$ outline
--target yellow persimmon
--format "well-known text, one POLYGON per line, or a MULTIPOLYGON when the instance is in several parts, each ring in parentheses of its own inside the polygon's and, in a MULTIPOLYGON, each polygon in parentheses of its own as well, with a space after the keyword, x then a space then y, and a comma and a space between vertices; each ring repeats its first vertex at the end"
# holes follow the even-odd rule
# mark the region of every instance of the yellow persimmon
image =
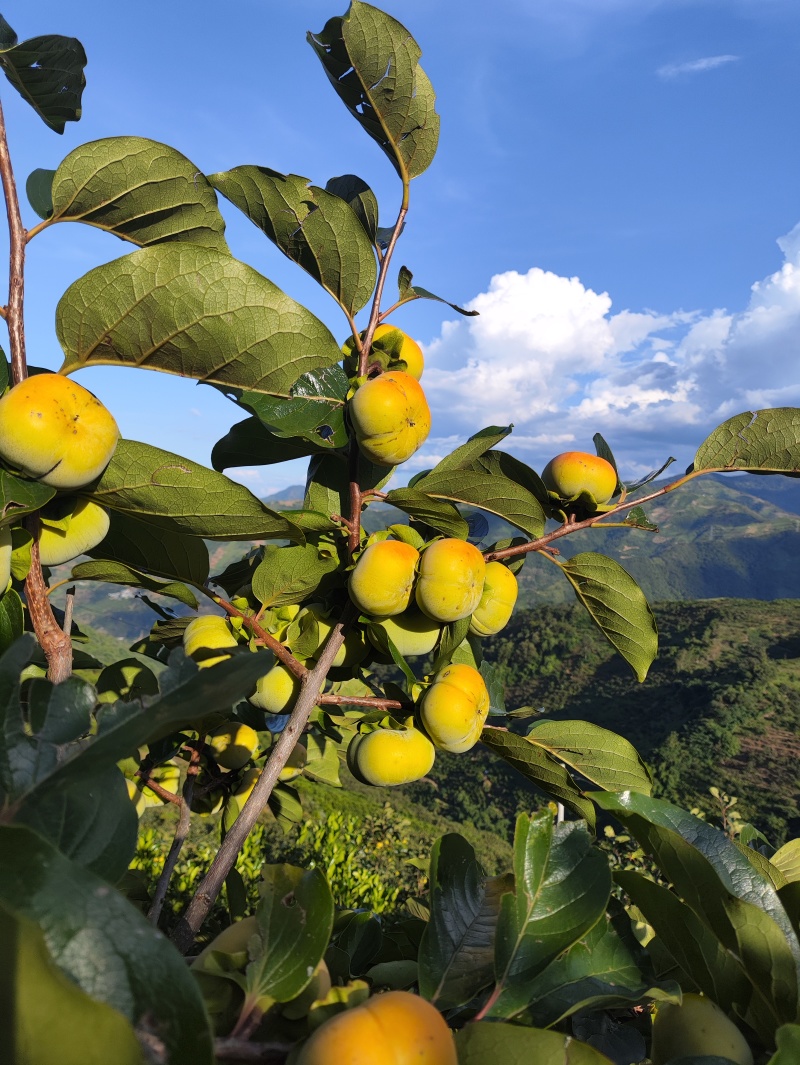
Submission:
POLYGON ((381 728, 366 734, 356 735, 350 742, 347 755, 348 767, 357 779, 374 786, 394 786, 413 782, 427 775, 434 763, 435 751, 433 744, 420 730, 412 727, 405 727, 400 729, 381 728))
POLYGON ((482 638, 492 635, 503 629, 511 617, 518 596, 518 584, 515 576, 508 567, 497 561, 486 564, 485 579, 480 601, 472 615, 469 632, 482 638))
POLYGON ((183 634, 183 644, 186 654, 196 660, 199 668, 206 668, 222 662, 230 658, 229 653, 211 657, 207 651, 236 647, 238 642, 226 619, 217 615, 201 615, 189 622, 183 634))
MULTIPOLYGON (((428 654, 434 649, 441 631, 441 626, 417 610, 411 610, 395 616, 382 619, 377 623, 387 634, 402 657, 410 657, 428 654)), ((375 638, 370 633, 370 639, 377 649, 381 649, 375 638)))
POLYGON ((256 731, 245 723, 237 721, 227 721, 218 726, 207 738, 206 742, 214 752, 213 757, 218 766, 226 770, 237 770, 242 768, 250 759, 258 749, 259 741, 256 731))
POLYGON ((357 390, 347 406, 359 447, 366 458, 379 465, 392 466, 405 462, 422 446, 430 431, 431 415, 423 390, 414 376, 400 371, 389 371, 367 381, 357 390))
POLYGON ((414 547, 399 540, 385 540, 370 545, 360 557, 349 579, 349 593, 353 602, 363 613, 377 617, 386 617, 400 614, 407 609, 411 599, 419 553, 414 547))
POLYGON ((281 663, 277 664, 257 681, 256 691, 247 698, 250 704, 259 709, 271 714, 282 714, 290 711, 300 690, 300 680, 281 663))
POLYGON ((438 747, 453 753, 462 753, 472 748, 479 738, 489 710, 490 700, 487 688, 481 674, 472 666, 462 663, 454 663, 439 671, 421 700, 419 713, 422 725, 432 742, 438 747))
POLYGON ((486 564, 480 551, 470 543, 456 538, 446 538, 433 543, 422 552, 419 568, 419 575, 416 587, 416 603, 429 618, 444 623, 451 622, 470 616, 479 605, 484 587, 486 564))
POLYGON ((551 459, 542 472, 542 479, 548 490, 554 492, 562 499, 571 499, 583 491, 589 491, 599 505, 607 503, 613 495, 617 484, 617 474, 613 466, 606 460, 596 455, 577 451, 572 451, 559 454, 551 459))
POLYGON ((717 1004, 705 996, 691 993, 684 994, 681 1006, 666 1004, 658 1007, 653 1025, 653 1038, 651 1057, 654 1065, 664 1065, 671 1060, 684 1057, 718 1056, 730 1060, 738 1065, 753 1065, 753 1055, 742 1033, 717 1004))
POLYGON ((40 560, 42 564, 51 567, 65 563, 93 549, 103 540, 108 532, 110 521, 107 510, 90 499, 75 499, 68 526, 64 528, 48 523, 46 511, 42 514, 42 520, 39 543, 40 560))

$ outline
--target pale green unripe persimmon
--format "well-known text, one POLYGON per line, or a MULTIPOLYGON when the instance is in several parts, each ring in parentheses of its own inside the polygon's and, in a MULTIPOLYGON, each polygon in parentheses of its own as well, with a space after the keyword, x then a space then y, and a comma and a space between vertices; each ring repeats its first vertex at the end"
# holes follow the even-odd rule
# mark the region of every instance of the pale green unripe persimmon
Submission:
POLYGON ((40 560, 42 564, 51 567, 65 563, 93 549, 103 540, 108 532, 110 522, 109 515, 106 509, 88 499, 76 499, 69 523, 66 529, 47 524, 46 514, 42 518, 39 545, 40 560))
POLYGON ((355 736, 349 744, 347 756, 348 766, 356 778, 372 786, 395 786, 416 781, 427 775, 434 763, 435 751, 433 744, 421 731, 411 726, 398 729, 380 728, 372 732, 355 736))
POLYGON ((228 654, 209 656, 207 651, 236 647, 238 642, 226 619, 217 615, 202 615, 191 620, 184 631, 183 644, 186 654, 196 660, 199 668, 206 668, 222 662, 232 657, 228 654))
POLYGON ((559 454, 551 459, 542 472, 542 480, 549 491, 556 493, 562 499, 571 499, 583 491, 589 491, 598 504, 606 504, 613 496, 617 483, 617 474, 613 466, 606 460, 596 455, 577 451, 572 451, 559 454))
POLYGON ((431 415, 422 387, 410 374, 399 371, 389 371, 367 381, 359 388, 348 404, 349 413, 359 447, 366 458, 379 465, 394 466, 405 462, 422 446, 430 431, 431 415))
POLYGON ((256 731, 246 724, 236 721, 228 721, 220 725, 208 736, 206 741, 213 751, 213 757, 218 766, 227 770, 239 770, 248 762, 258 749, 259 741, 256 731))
POLYGON ((458 1065, 453 1037, 443 1017, 435 1007, 419 996, 406 991, 391 991, 384 994, 374 995, 360 1005, 336 1014, 317 1029, 301 1049, 295 1065, 458 1065))
POLYGON ((7 526, 0 530, 0 597, 4 593, 8 585, 11 575, 12 537, 11 531, 7 526))
POLYGON ((290 711, 300 691, 300 680, 281 663, 277 664, 257 681, 256 691, 248 697, 249 704, 269 714, 282 714, 290 711))
POLYGON ((425 693, 420 704, 420 719, 424 730, 436 746, 452 753, 462 753, 472 748, 480 737, 490 706, 489 694, 481 674, 472 666, 462 663, 454 663, 439 671, 435 676, 432 684, 425 693))
POLYGON ((697 994, 684 994, 681 1006, 665 1004, 658 1007, 653 1026, 653 1039, 651 1053, 653 1065, 663 1065, 675 1058, 698 1056, 717 1056, 729 1059, 737 1065, 753 1065, 754 1057, 741 1031, 711 999, 697 994))
POLYGON ((447 538, 434 542, 422 552, 415 594, 417 605, 431 619, 444 623, 456 621, 471 615, 479 605, 484 586, 486 564, 480 551, 470 543, 456 538, 447 538))
POLYGON ((508 567, 497 561, 486 564, 485 580, 480 602, 473 613, 469 630, 471 634, 481 637, 486 637, 501 631, 509 621, 517 599, 518 591, 518 584, 515 576, 508 567))
POLYGON ((385 540, 369 545, 359 559, 349 579, 349 593, 353 602, 363 613, 380 618, 401 614, 408 608, 411 599, 419 553, 413 546, 398 540, 385 540))
POLYGON ((119 438, 118 426, 107 408, 82 386, 59 374, 45 373, 31 376, 14 386, 0 400, 0 458, 26 476, 58 489, 77 489, 96 479, 108 465, 119 438))
MULTIPOLYGON (((413 610, 376 622, 386 633, 402 657, 411 657, 429 654, 434 648, 441 632, 441 625, 435 622, 419 611, 413 610)), ((382 650, 371 634, 369 638, 378 650, 382 650)))

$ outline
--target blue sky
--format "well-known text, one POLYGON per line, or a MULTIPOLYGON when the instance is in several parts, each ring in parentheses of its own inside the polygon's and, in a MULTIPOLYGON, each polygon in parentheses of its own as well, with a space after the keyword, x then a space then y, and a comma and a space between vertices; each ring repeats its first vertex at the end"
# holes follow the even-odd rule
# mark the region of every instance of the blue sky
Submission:
MULTIPOLYGON (((795 115, 800 94, 800 5, 794 0, 492 0, 386 0, 385 9, 405 23, 423 48, 423 64, 437 91, 442 130, 438 158, 412 186, 411 213, 394 265, 408 264, 419 284, 482 313, 464 321, 439 304, 418 302, 393 320, 426 348, 425 386, 434 412, 431 438, 406 471, 424 467, 485 424, 516 423, 507 447, 539 469, 558 450, 591 448, 592 432, 603 431, 628 475, 644 472, 671 453, 685 464, 712 425, 741 409, 800 404, 800 185, 800 146, 795 115)), ((136 8, 81 0, 68 10, 54 0, 7 0, 1 11, 22 38, 55 31, 80 37, 89 55, 83 119, 59 138, 41 124, 10 87, 0 88, 19 182, 35 167, 55 167, 74 146, 99 137, 134 133, 172 144, 208 173, 247 162, 304 175, 321 185, 332 175, 357 172, 376 189, 387 225, 396 213, 399 191, 390 163, 343 109, 304 37, 347 5, 324 0, 137 3, 136 8)), ((104 367, 77 375, 111 407, 125 433, 207 463, 212 445, 242 414, 214 390, 160 374, 104 367)), ((46 230, 29 248, 27 315, 29 359, 56 369, 62 360, 52 321, 59 296, 83 272, 126 251, 115 238, 75 224, 46 230)), ((344 340, 347 326, 334 304, 251 226, 225 205, 231 249, 319 315, 344 340)), ((230 471, 261 495, 304 480, 302 463, 230 471)))

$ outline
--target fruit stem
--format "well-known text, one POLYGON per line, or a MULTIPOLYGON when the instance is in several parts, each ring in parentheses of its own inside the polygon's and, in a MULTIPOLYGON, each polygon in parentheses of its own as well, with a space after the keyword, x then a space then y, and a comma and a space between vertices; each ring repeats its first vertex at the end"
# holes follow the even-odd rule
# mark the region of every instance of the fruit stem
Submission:
POLYGON ((251 794, 225 837, 218 852, 171 937, 178 950, 185 955, 192 946, 195 937, 218 895, 231 869, 243 844, 268 802, 279 776, 298 740, 304 731, 313 708, 317 705, 323 684, 350 627, 358 616, 357 608, 348 604, 333 630, 314 669, 307 672, 301 681, 301 689, 288 722, 274 746, 251 794))

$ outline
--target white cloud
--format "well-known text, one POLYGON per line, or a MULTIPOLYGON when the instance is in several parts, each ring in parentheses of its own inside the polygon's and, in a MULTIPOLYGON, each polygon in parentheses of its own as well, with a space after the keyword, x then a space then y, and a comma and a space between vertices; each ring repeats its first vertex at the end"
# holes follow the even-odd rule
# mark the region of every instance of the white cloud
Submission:
POLYGON ((669 80, 688 75, 706 72, 739 60, 739 56, 728 54, 722 54, 679 63, 667 64, 661 67, 656 72, 661 79, 669 80))
POLYGON ((695 447, 716 424, 739 411, 763 406, 800 405, 800 362, 796 355, 800 324, 800 225, 778 242, 785 261, 774 273, 753 284, 749 304, 740 310, 654 312, 650 310, 612 312, 612 297, 585 287, 578 278, 565 278, 535 267, 523 274, 513 271, 493 276, 487 289, 468 304, 481 317, 445 322, 438 338, 426 346, 425 386, 433 413, 434 438, 415 458, 415 468, 426 467, 484 425, 515 423, 515 431, 504 446, 537 466, 568 445, 590 450, 592 434, 599 431, 610 441, 627 473, 638 473, 658 465, 671 453, 688 463, 695 447))

